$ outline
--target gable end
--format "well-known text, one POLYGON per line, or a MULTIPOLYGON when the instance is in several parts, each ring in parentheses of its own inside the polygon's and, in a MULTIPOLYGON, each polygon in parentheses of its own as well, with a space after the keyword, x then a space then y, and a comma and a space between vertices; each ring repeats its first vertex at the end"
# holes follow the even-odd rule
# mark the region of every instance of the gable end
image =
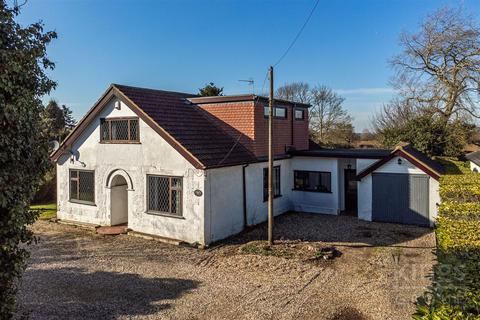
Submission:
POLYGON ((61 144, 58 150, 53 152, 50 157, 55 162, 59 159, 61 155, 67 151, 88 126, 96 117, 111 99, 115 97, 122 101, 141 119, 156 132, 188 161, 197 169, 204 169, 205 167, 200 161, 187 150, 167 132, 157 123, 152 119, 140 108, 119 90, 115 85, 111 85, 98 101, 93 106, 61 144))
POLYGON ((390 161, 397 156, 400 156, 406 159, 427 174, 436 180, 439 180, 441 173, 432 168, 417 158, 401 147, 398 147, 391 153, 386 157, 381 159, 373 164, 362 171, 357 175, 357 180, 359 181, 379 168, 390 161))

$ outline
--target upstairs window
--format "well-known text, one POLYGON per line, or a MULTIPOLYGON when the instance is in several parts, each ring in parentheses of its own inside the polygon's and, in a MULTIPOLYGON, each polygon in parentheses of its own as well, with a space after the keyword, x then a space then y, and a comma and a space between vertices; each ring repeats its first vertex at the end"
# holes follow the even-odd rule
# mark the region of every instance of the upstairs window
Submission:
MULTIPOLYGON (((280 166, 274 166, 273 169, 273 197, 276 198, 281 196, 281 193, 280 166)), ((264 168, 263 173, 263 195, 264 201, 268 201, 268 168, 264 168)))
POLYGON ((274 109, 275 113, 274 114, 276 118, 283 118, 283 119, 287 118, 287 108, 283 107, 275 107, 274 109))
POLYGON ((89 204, 95 204, 94 187, 94 171, 80 170, 70 170, 70 201, 75 202, 89 204))
POLYGON ((147 175, 147 212, 152 213, 165 214, 169 215, 182 216, 182 177, 177 177, 163 176, 147 175))
MULTIPOLYGON (((286 119, 287 117, 287 108, 285 107, 279 107, 275 106, 273 112, 274 112, 273 114, 274 118, 286 119)), ((268 118, 269 114, 269 106, 264 106, 264 117, 267 118, 268 118)))
POLYGON ((294 170, 294 189, 296 190, 307 191, 318 192, 331 193, 331 172, 309 171, 300 171, 294 170))
POLYGON ((105 119, 101 119, 101 123, 100 128, 101 132, 100 137, 100 141, 106 143, 132 143, 139 142, 139 123, 138 118, 109 118, 105 119))
POLYGON ((295 109, 295 120, 304 120, 305 118, 305 110, 303 109, 295 109))

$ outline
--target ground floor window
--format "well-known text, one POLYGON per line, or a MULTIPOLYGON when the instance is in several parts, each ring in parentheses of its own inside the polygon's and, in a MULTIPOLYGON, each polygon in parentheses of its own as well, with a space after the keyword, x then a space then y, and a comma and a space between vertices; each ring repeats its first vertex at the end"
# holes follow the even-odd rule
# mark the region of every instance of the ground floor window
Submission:
MULTIPOLYGON (((280 170, 280 166, 274 166, 273 169, 273 194, 274 198, 276 197, 280 197, 281 195, 281 187, 280 170)), ((264 168, 263 173, 263 195, 264 201, 268 201, 268 168, 264 168)))
POLYGON ((297 190, 307 191, 322 192, 331 192, 331 172, 311 171, 306 171, 294 170, 294 189, 297 190))
POLYGON ((182 177, 177 177, 163 176, 147 175, 147 211, 153 213, 163 213, 182 216, 182 177))
POLYGON ((70 194, 70 201, 74 202, 90 204, 95 204, 94 187, 94 171, 82 170, 77 170, 71 169, 69 175, 70 173, 70 188, 69 186, 70 194))

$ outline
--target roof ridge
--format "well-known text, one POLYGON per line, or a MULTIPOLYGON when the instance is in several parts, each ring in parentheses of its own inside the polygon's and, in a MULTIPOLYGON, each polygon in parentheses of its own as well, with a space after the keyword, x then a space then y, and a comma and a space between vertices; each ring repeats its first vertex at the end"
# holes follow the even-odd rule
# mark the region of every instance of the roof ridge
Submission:
POLYGON ((179 95, 191 96, 188 98, 200 97, 199 95, 190 93, 175 91, 166 90, 150 88, 142 87, 127 85, 120 84, 116 83, 112 83, 111 85, 120 89, 120 87, 122 87, 134 89, 138 89, 142 90, 158 92, 164 93, 181 94, 179 95))

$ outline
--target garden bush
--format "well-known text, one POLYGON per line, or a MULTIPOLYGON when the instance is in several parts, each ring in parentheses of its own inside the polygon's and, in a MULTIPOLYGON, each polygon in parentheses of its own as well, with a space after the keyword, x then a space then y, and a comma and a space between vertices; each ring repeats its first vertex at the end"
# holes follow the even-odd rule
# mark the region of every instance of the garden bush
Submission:
POLYGON ((449 159, 442 159, 447 172, 440 180, 440 193, 442 202, 439 208, 436 231, 437 243, 436 253, 437 257, 437 263, 433 268, 432 284, 427 293, 417 300, 417 311, 414 315, 413 319, 480 319, 480 174, 471 172, 465 163, 449 159))

